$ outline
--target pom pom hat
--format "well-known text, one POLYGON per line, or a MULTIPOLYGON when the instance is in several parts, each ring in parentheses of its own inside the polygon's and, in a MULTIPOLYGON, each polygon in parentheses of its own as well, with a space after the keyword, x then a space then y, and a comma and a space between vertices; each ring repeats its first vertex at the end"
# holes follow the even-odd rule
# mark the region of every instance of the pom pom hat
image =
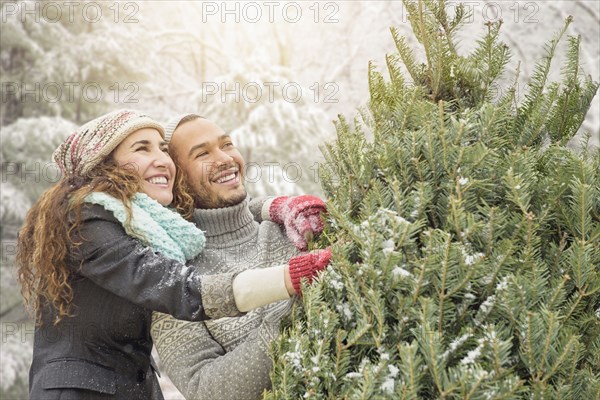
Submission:
POLYGON ((65 140, 53 153, 53 159, 58 165, 65 177, 72 176, 84 176, 103 160, 130 134, 140 129, 147 128, 156 129, 164 139, 164 130, 162 126, 145 114, 130 110, 118 110, 92 120, 80 127, 65 140))

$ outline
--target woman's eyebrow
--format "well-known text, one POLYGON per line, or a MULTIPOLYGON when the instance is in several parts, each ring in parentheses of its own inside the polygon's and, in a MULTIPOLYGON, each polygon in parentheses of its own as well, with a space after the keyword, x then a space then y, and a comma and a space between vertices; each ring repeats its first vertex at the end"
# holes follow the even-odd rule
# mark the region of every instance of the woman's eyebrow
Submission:
POLYGON ((146 140, 141 140, 134 142, 130 147, 130 148, 133 147, 138 144, 147 145, 151 144, 150 143, 150 141, 146 140))

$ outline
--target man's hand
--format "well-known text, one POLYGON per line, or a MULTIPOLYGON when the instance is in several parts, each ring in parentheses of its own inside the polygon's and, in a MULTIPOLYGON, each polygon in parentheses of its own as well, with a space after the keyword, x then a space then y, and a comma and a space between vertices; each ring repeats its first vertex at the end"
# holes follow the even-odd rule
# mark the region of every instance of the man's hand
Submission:
POLYGON ((305 251, 308 249, 308 243, 314 236, 318 236, 323 230, 323 223, 320 214, 327 211, 325 204, 320 198, 311 195, 290 196, 284 196, 276 197, 272 202, 269 208, 269 215, 271 220, 276 223, 284 225, 288 237, 298 250, 305 251))

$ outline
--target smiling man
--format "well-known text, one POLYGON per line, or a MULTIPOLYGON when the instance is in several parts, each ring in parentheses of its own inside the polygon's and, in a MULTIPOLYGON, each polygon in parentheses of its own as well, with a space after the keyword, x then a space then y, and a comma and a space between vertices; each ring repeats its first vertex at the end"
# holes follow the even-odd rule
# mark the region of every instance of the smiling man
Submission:
MULTIPOLYGON (((230 136, 214 123, 194 114, 176 117, 166 125, 165 140, 169 141, 169 152, 183 174, 196 205, 192 220, 205 232, 206 242, 205 251, 190 263, 204 274, 214 274, 226 272, 240 272, 250 269, 261 269, 264 274, 280 274, 282 282, 287 265, 291 271, 313 271, 303 276, 310 278, 328 265, 331 254, 330 249, 299 255, 299 250, 307 250, 306 235, 318 234, 324 229, 319 214, 325 210, 325 204, 316 197, 308 195, 290 197, 282 196, 260 201, 249 201, 244 184, 244 160, 230 136)), ((164 370, 187 399, 258 399, 270 385, 269 374, 272 364, 267 350, 270 342, 278 335, 280 318, 290 312, 292 301, 284 301, 258 309, 238 318, 224 318, 203 323, 188 323, 163 314, 155 318, 152 325, 152 334, 164 370)), ((289 272, 294 292, 300 293, 300 279, 296 272, 289 272)), ((287 289, 282 283, 282 293, 287 289)))
POLYGON ((177 129, 177 135, 173 134, 169 145, 171 153, 177 161, 179 167, 188 179, 188 183, 196 203, 196 208, 209 209, 232 206, 241 203, 247 196, 243 181, 244 161, 240 153, 234 145, 231 137, 218 126, 209 120, 191 114, 182 119, 177 129))

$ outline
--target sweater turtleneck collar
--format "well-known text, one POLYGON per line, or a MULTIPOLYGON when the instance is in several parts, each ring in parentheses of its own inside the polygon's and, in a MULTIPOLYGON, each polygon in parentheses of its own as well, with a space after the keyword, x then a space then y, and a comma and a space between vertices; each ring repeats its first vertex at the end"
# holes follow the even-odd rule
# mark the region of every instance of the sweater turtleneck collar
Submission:
POLYGON ((193 220, 199 228, 203 230, 208 241, 212 243, 226 243, 246 238, 258 229, 258 222, 254 221, 254 218, 248 207, 249 202, 247 198, 240 203, 234 206, 215 209, 195 209, 193 217, 193 220))

